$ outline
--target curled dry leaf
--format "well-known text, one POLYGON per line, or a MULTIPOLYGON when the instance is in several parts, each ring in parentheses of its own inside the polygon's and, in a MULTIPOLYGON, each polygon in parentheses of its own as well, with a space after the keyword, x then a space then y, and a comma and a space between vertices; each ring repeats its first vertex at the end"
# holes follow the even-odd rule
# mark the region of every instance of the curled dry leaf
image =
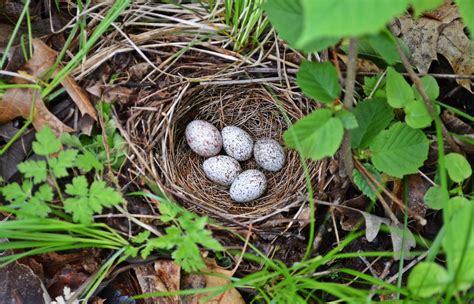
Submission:
MULTIPOLYGON (((474 73, 474 54, 471 47, 471 41, 464 31, 465 26, 462 22, 457 8, 451 1, 447 0, 444 5, 436 10, 426 13, 421 17, 417 19, 409 15, 398 17, 399 33, 411 52, 413 62, 421 73, 427 73, 432 61, 437 59, 437 54, 443 55, 448 61, 456 74, 466 75, 470 75, 474 73)), ((471 80, 467 79, 457 79, 458 83, 471 92, 471 80)))
MULTIPOLYGON (((8 122, 18 117, 22 117, 26 119, 30 116, 30 112, 34 109, 32 122, 35 129, 39 129, 48 124, 58 135, 64 132, 72 132, 73 130, 64 124, 47 109, 37 91, 32 89, 22 89, 14 88, 6 91, 0 103, 0 124, 8 122)), ((56 60, 57 52, 51 49, 39 39, 33 39, 34 54, 30 59, 22 68, 21 72, 37 78, 43 77, 50 69, 56 60)), ((77 84, 72 77, 68 76, 63 79, 62 84, 78 107, 81 113, 92 118, 88 124, 83 127, 84 133, 89 133, 92 127, 93 121, 97 119, 97 114, 86 94, 77 84)), ((27 83, 26 80, 19 78, 14 78, 13 82, 20 84, 27 83)))
MULTIPOLYGON (((134 268, 137 278, 139 284, 143 293, 166 292, 178 291, 180 287, 180 281, 181 277, 180 272, 180 266, 172 261, 162 260, 154 261, 154 264, 145 265, 134 268)), ((144 299, 145 304, 180 304, 179 296, 169 296, 167 297, 156 297, 144 299)))

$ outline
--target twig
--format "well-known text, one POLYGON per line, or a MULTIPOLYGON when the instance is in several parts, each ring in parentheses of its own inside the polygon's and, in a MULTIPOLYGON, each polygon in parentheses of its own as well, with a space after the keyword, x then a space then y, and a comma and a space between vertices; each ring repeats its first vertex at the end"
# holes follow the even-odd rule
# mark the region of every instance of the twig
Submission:
MULTIPOLYGON (((430 99, 427 94, 419 76, 414 71, 411 64, 402 49, 397 39, 396 44, 397 51, 401 59, 402 63, 408 74, 410 78, 414 84, 417 90, 420 94, 425 105, 432 118, 436 121, 438 116, 436 112, 430 99)), ((458 153, 462 153, 460 149, 451 136, 449 132, 443 122, 439 118, 439 122, 444 136, 453 150, 458 153)), ((391 27, 392 33, 395 31, 391 27)))
MULTIPOLYGON (((349 47, 349 62, 348 62, 346 79, 345 88, 344 105, 347 110, 351 111, 353 107, 354 90, 355 86, 356 72, 357 67, 356 63, 357 57, 357 40, 351 37, 349 47)), ((354 166, 352 157, 351 144, 351 135, 350 130, 346 130, 343 137, 342 146, 342 154, 345 170, 348 177, 352 182, 352 173, 354 166)))
MULTIPOLYGON (((415 73, 418 77, 429 76, 427 75, 434 77, 434 78, 447 79, 467 79, 474 80, 474 75, 453 74, 432 73, 415 73)), ((360 71, 356 73, 358 74, 356 75, 369 76, 373 76, 380 75, 380 73, 378 72, 366 72, 360 71)), ((401 75, 406 76, 410 76, 409 73, 400 73, 401 75)), ((340 71, 345 74, 347 73, 347 71, 343 70, 340 71)))

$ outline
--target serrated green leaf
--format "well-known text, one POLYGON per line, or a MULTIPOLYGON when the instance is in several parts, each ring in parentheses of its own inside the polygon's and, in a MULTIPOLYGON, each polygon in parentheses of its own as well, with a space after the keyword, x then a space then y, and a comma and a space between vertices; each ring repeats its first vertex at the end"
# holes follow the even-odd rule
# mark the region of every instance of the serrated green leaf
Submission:
POLYGON ((432 296, 432 295, 442 293, 445 289, 449 282, 449 276, 446 270, 441 266, 433 262, 421 262, 413 268, 409 275, 407 285, 410 291, 411 291, 417 296, 425 298, 432 296))
POLYGON ((85 224, 91 223, 94 212, 98 213, 102 212, 102 207, 111 207, 123 201, 122 195, 112 188, 106 186, 105 181, 94 181, 89 188, 88 183, 84 176, 78 176, 73 179, 71 184, 66 185, 66 188, 65 192, 72 197, 65 200, 64 204, 65 210, 73 215, 73 220, 85 224))
POLYGON ((122 196, 119 192, 112 188, 107 186, 104 181, 94 181, 90 187, 89 198, 89 204, 92 209, 97 213, 102 212, 102 207, 112 207, 122 202, 123 200, 122 196))
POLYGON ((445 234, 442 244, 447 256, 447 267, 450 277, 456 279, 453 285, 458 290, 465 290, 472 286, 474 282, 474 269, 472 266, 474 263, 474 202, 462 197, 455 197, 449 200, 448 206, 452 211, 448 212, 449 218, 448 222, 444 224, 445 234))
POLYGON ((455 1, 458 7, 460 13, 463 19, 464 23, 467 27, 471 35, 471 40, 474 40, 474 1, 470 0, 457 0, 455 1))
POLYGON ((140 244, 143 243, 148 240, 150 235, 150 231, 148 230, 146 230, 139 233, 135 236, 132 239, 133 242, 136 243, 140 244))
POLYGON ((424 11, 431 10, 435 9, 443 3, 443 0, 410 0, 412 6, 416 16, 420 16, 424 11))
MULTIPOLYGON (((277 31, 280 37, 287 41, 291 45, 295 45, 300 33, 301 33, 303 26, 303 14, 300 0, 289 1, 285 0, 270 0, 265 2, 263 7, 267 14, 272 25, 277 31)), ((325 37, 319 38, 311 39, 299 48, 306 52, 316 52, 327 48, 337 43, 341 39, 336 37, 325 37)))
POLYGON ((76 159, 78 152, 79 151, 75 150, 69 149, 70 150, 61 151, 58 155, 57 157, 49 159, 48 163, 55 177, 60 178, 65 177, 69 175, 67 171, 67 169, 72 168, 76 159))
POLYGON ((338 149, 342 141, 344 131, 342 122, 339 119, 332 117, 332 112, 328 109, 318 109, 298 121, 285 132, 283 137, 288 147, 293 148, 299 151, 303 157, 318 160, 328 156, 334 155, 338 149))
POLYGON ((298 72, 296 81, 299 86, 306 95, 318 101, 325 103, 331 103, 339 96, 341 89, 336 69, 330 62, 320 63, 306 61, 302 63, 298 72))
POLYGON ((103 169, 103 165, 97 158, 94 154, 87 150, 84 150, 83 153, 79 154, 77 157, 75 164, 77 167, 85 172, 89 172, 93 169, 97 170, 98 171, 102 171, 103 169))
POLYGON ((46 156, 55 153, 59 152, 61 148, 61 143, 59 139, 57 139, 51 128, 47 127, 43 127, 40 131, 36 133, 36 139, 33 143, 32 147, 34 152, 39 155, 46 156))
POLYGON ((406 106, 404 110, 406 115, 405 118, 406 123, 411 127, 417 129, 425 128, 430 126, 433 120, 425 105, 423 101, 419 100, 414 100, 406 106))
POLYGON ((429 142, 424 133, 420 130, 411 128, 405 124, 400 122, 395 124, 387 130, 384 130, 375 137, 370 146, 372 153, 372 162, 377 169, 392 176, 402 178, 404 175, 417 173, 417 170, 422 166, 428 155, 429 142))
POLYGON ((430 188, 429 188, 425 195, 423 199, 425 204, 432 209, 437 210, 444 208, 448 202, 449 200, 449 194, 447 190, 438 186, 434 186, 430 188))
MULTIPOLYGON (((440 91, 439 86, 435 78, 429 75, 425 76, 424 76, 420 79, 422 83, 426 93, 428 95, 429 99, 433 101, 437 99, 439 97, 440 91)), ((422 98, 414 84, 412 84, 412 89, 414 93, 415 99, 420 100, 421 102, 422 98)))
MULTIPOLYGON (((303 23, 294 34, 298 37, 295 47, 301 47, 314 40, 319 38, 330 37, 338 37, 359 36, 367 34, 374 34, 383 29, 392 18, 403 13, 407 7, 409 1, 405 0, 368 0, 364 1, 350 0, 326 1, 302 0, 300 9, 303 13, 303 23)), ((292 23, 286 22, 287 26, 290 27, 292 23)))
POLYGON ((414 94, 408 82, 404 79, 402 75, 395 71, 392 67, 388 67, 387 70, 386 85, 386 89, 387 101, 390 106, 394 108, 402 108, 414 100, 414 94))
POLYGON ((68 133, 63 133, 60 138, 61 143, 68 146, 80 149, 84 148, 78 136, 74 136, 68 133))
POLYGON ((445 156, 446 169, 451 179, 455 182, 459 183, 471 176, 472 172, 472 169, 469 163, 462 154, 454 153, 450 153, 445 156))
POLYGON ((18 183, 14 182, 15 183, 10 183, 5 186, 1 189, 2 194, 5 198, 7 200, 15 204, 20 204, 26 201, 30 196, 30 192, 25 192, 24 190, 18 183))
POLYGON ((26 161, 19 164, 18 167, 19 171, 27 178, 33 178, 33 183, 37 184, 46 181, 48 172, 46 164, 46 162, 42 160, 38 161, 34 161, 30 160, 31 161, 26 161))
POLYGON ((341 120, 342 123, 345 129, 349 130, 354 129, 358 127, 358 124, 356 116, 351 112, 344 109, 342 109, 336 113, 336 117, 341 120))
POLYGON ((78 222, 82 224, 88 224, 92 223, 92 219, 93 213, 92 209, 89 206, 87 197, 73 197, 67 198, 64 202, 64 210, 72 215, 74 222, 78 222))
POLYGON ((54 198, 54 194, 52 188, 47 184, 42 184, 35 193, 33 197, 44 202, 52 202, 54 198))
POLYGON ((51 208, 43 201, 34 197, 27 202, 26 202, 20 206, 18 216, 19 219, 30 219, 35 217, 42 218, 46 218, 51 211, 51 208))
MULTIPOLYGON (((369 186, 368 182, 361 172, 360 172, 356 169, 354 169, 352 173, 353 178, 354 182, 361 192, 368 197, 373 201, 377 198, 377 192, 376 192, 369 186)), ((372 174, 375 179, 381 184, 383 182, 381 174, 370 164, 367 163, 363 165, 367 170, 368 172, 372 174)), ((370 180, 371 184, 373 184, 374 183, 370 180)))
POLYGON ((394 118, 394 114, 392 108, 387 103, 385 99, 379 98, 375 98, 361 102, 354 108, 353 113, 358 121, 359 127, 351 131, 351 143, 353 147, 357 147, 366 148, 379 132, 386 128, 394 118))

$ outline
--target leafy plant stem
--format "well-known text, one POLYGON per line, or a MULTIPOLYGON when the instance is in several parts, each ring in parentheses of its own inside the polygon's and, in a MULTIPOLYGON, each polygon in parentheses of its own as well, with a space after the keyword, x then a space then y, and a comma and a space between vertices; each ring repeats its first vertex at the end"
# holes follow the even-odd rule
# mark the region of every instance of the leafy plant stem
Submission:
MULTIPOLYGON (((345 90, 344 105, 347 110, 351 111, 353 107, 353 103, 355 83, 357 65, 356 67, 357 53, 357 39, 351 37, 349 44, 349 59, 346 77, 345 90)), ((351 147, 351 134, 350 130, 346 130, 343 137, 342 146, 342 154, 344 165, 346 172, 347 176, 352 180, 352 172, 354 168, 351 147)))
MULTIPOLYGON (((438 148, 438 160, 440 172, 441 186, 447 190, 447 175, 444 164, 444 149, 443 134, 453 150, 459 153, 460 149, 453 139, 435 111, 433 105, 428 96, 419 77, 414 71, 411 65, 401 47, 399 42, 396 40, 396 45, 397 51, 401 59, 403 65, 409 74, 410 79, 412 80, 421 96, 427 108, 435 123, 436 132, 437 136, 438 148)), ((393 28, 391 32, 394 32, 393 28)))

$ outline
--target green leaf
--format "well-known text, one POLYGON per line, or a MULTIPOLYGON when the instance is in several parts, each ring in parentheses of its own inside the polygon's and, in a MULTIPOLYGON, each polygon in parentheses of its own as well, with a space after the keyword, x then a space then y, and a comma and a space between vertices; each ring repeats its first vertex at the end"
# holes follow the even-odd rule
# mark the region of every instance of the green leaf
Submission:
MULTIPOLYGON (((381 74, 374 76, 370 77, 364 76, 364 83, 363 88, 364 94, 368 97, 376 87, 379 80, 382 75, 381 74)), ((386 98, 386 94, 385 89, 386 78, 384 76, 377 88, 373 96, 382 98, 386 98)))
POLYGON ((342 109, 336 113, 336 117, 341 120, 342 123, 345 129, 349 130, 354 129, 358 127, 358 124, 356 116, 351 112, 344 109, 342 109))
POLYGON ((36 192, 35 191, 34 198, 35 198, 44 202, 52 202, 54 198, 53 190, 52 190, 51 186, 47 185, 48 184, 42 184, 36 192))
POLYGON ((443 4, 443 0, 410 0, 412 6, 416 16, 420 16, 424 11, 431 10, 435 9, 442 4, 443 4))
POLYGON ((425 105, 423 101, 419 100, 414 100, 408 104, 404 109, 406 114, 405 119, 406 123, 411 127, 417 129, 425 128, 430 126, 433 120, 425 105))
POLYGON ((428 155, 429 142, 424 133, 420 130, 411 128, 405 124, 399 122, 390 127, 390 129, 383 131, 376 136, 370 146, 372 153, 372 162, 377 169, 392 176, 402 178, 404 175, 417 173, 418 168, 422 166, 428 155))
POLYGON ((74 136, 68 133, 63 133, 60 138, 61 143, 68 146, 80 149, 84 148, 78 136, 74 136))
POLYGON ((411 292, 416 295, 420 297, 426 298, 436 294, 442 293, 446 287, 449 282, 449 276, 446 270, 441 266, 433 262, 421 262, 413 268, 409 275, 407 285, 411 292))
POLYGON ((284 139, 289 148, 293 148, 299 151, 303 157, 318 160, 328 156, 334 155, 338 149, 342 141, 344 131, 342 122, 338 118, 332 117, 332 112, 328 109, 318 109, 298 121, 287 130, 284 134, 284 139))
POLYGON ((449 200, 449 194, 447 190, 438 186, 434 186, 429 189, 428 190, 424 196, 424 203, 432 209, 438 210, 444 208, 448 202, 449 200))
POLYGON ((325 103, 331 103, 339 96, 341 89, 336 69, 330 62, 321 63, 305 61, 301 65, 297 75, 297 83, 304 93, 308 96, 318 101, 325 103))
POLYGON ((367 147, 379 132, 386 128, 394 118, 394 114, 392 108, 387 103, 385 99, 379 98, 373 98, 373 99, 362 101, 354 108, 353 113, 356 116, 359 126, 351 132, 351 143, 353 147, 358 147, 362 148, 367 147))
POLYGON ((67 171, 67 169, 72 168, 76 159, 78 152, 79 151, 75 150, 69 149, 70 150, 61 151, 58 155, 57 157, 49 159, 48 163, 55 177, 60 178, 65 177, 69 175, 67 171))
POLYGON ((395 71, 392 67, 388 67, 387 69, 386 88, 387 100, 390 106, 394 108, 402 108, 415 99, 414 94, 410 86, 407 82, 402 75, 395 71))
MULTIPOLYGON (((425 89, 426 94, 428 95, 429 99, 433 101, 437 99, 440 93, 440 90, 437 82, 435 78, 429 75, 425 76, 424 76, 420 79, 425 89)), ((415 99, 422 101, 422 98, 414 84, 412 84, 412 89, 414 93, 415 99)))
MULTIPOLYGON (((353 0, 323 1, 304 0, 300 0, 301 5, 298 12, 303 12, 303 16, 302 21, 297 21, 299 24, 298 29, 293 33, 297 39, 296 47, 302 47, 318 38, 359 36, 369 34, 375 34, 384 28, 394 17, 403 13, 408 6, 408 0, 367 0, 363 1, 353 0)), ((278 18, 281 23, 286 22, 286 26, 291 28, 293 23, 289 20, 284 20, 282 15, 278 18)), ((279 2, 294 2, 280 0, 279 2)))
POLYGON ((18 216, 19 219, 30 219, 33 217, 46 218, 51 211, 51 208, 43 201, 34 197, 27 202, 20 206, 18 216))
POLYGON ((16 183, 10 183, 3 187, 1 190, 2 195, 4 196, 6 200, 11 202, 14 204, 20 204, 24 202, 30 197, 31 189, 29 191, 25 191, 24 187, 22 188, 19 184, 15 182, 16 183))
POLYGON ((474 202, 462 197, 453 197, 448 204, 450 209, 448 213, 449 218, 448 222, 444 224, 445 234, 442 244, 447 256, 447 266, 449 275, 455 279, 455 288, 458 290, 463 290, 471 287, 474 282, 474 268, 471 266, 474 265, 474 202))
POLYGON ((87 150, 84 150, 83 153, 79 154, 76 160, 75 164, 77 167, 85 172, 89 172, 93 169, 97 170, 98 171, 102 171, 103 169, 103 165, 97 158, 94 154, 87 150))
MULTIPOLYGON (((295 45, 303 27, 303 14, 301 4, 301 0, 295 0, 291 1, 283 0, 267 0, 263 6, 273 26, 277 31, 280 37, 287 41, 291 45, 295 45)), ((327 48, 337 43, 340 39, 336 37, 326 37, 320 38, 310 39, 306 44, 299 47, 304 51, 309 52, 316 52, 327 48)))
POLYGON ((48 172, 46 162, 42 160, 38 161, 34 161, 30 160, 19 164, 18 167, 19 171, 23 174, 25 178, 33 178, 33 183, 36 184, 46 181, 48 172))
POLYGON ((465 159, 463 155, 456 153, 450 153, 445 156, 446 167, 449 177, 455 182, 459 183, 471 176, 472 172, 471 166, 470 166, 469 162, 465 159))
POLYGON ((146 230, 139 233, 135 236, 132 239, 133 242, 139 244, 143 243, 148 240, 150 235, 150 231, 148 230, 146 230))
POLYGON ((463 19, 464 23, 467 27, 471 35, 471 40, 474 40, 474 1, 470 0, 456 0, 456 3, 458 7, 460 13, 463 19))
POLYGON ((61 148, 61 143, 59 139, 57 139, 51 128, 47 127, 43 127, 40 131, 36 133, 36 140, 32 146, 34 152, 39 155, 46 156, 55 153, 59 152, 61 148))
POLYGON ((396 46, 396 41, 392 34, 388 30, 384 30, 379 33, 360 38, 360 42, 365 42, 376 54, 380 55, 385 62, 390 65, 397 63, 395 62, 400 62, 400 58, 396 46))
POLYGON ((72 197, 66 199, 64 203, 65 211, 72 214, 74 221, 84 224, 88 224, 92 222, 92 214, 102 212, 103 207, 111 207, 120 203, 123 201, 121 194, 112 188, 106 186, 105 181, 94 181, 89 188, 88 182, 84 176, 78 176, 73 179, 71 184, 66 185, 65 192, 72 197))
MULTIPOLYGON (((354 169, 352 173, 353 178, 354 182, 357 186, 362 192, 362 193, 368 197, 373 201, 377 198, 377 192, 374 191, 369 185, 365 177, 356 169, 354 169)), ((378 171, 370 164, 367 163, 363 165, 367 170, 368 172, 372 174, 375 179, 381 184, 383 183, 382 177, 379 171, 378 171)), ((370 179, 371 184, 373 185, 373 183, 370 179)), ((374 187, 376 187, 375 184, 374 187)))

